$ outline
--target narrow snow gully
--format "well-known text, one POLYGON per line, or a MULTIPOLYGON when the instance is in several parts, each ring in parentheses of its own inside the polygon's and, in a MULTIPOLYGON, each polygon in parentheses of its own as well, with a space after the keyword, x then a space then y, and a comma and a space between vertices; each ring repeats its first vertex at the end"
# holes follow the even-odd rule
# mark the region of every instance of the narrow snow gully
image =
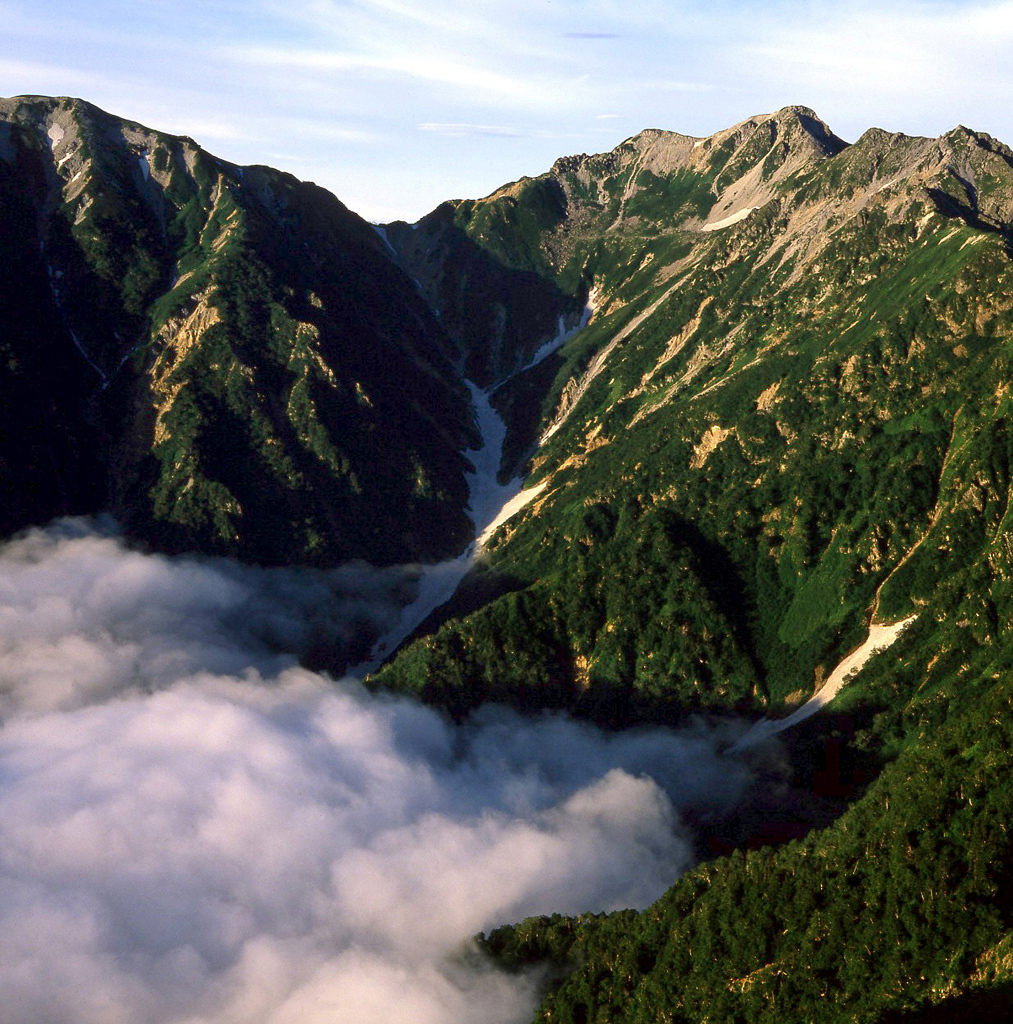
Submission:
POLYGON ((397 624, 376 642, 367 661, 350 670, 348 674, 360 677, 375 670, 435 609, 450 600, 463 578, 477 561, 486 543, 496 529, 524 507, 545 488, 544 484, 521 491, 522 478, 517 476, 504 485, 496 481, 506 433, 506 425, 490 403, 490 396, 495 387, 486 392, 466 379, 482 440, 482 447, 464 452, 474 469, 468 474, 469 494, 468 513, 475 527, 476 538, 455 558, 418 567, 417 593, 415 599, 403 608, 397 624))
POLYGON ((468 514, 474 525, 476 537, 458 557, 417 567, 417 594, 414 600, 402 609, 397 624, 376 642, 367 661, 349 670, 349 674, 360 677, 375 670, 431 613, 450 599, 465 576, 477 561, 484 547, 495 531, 546 489, 547 482, 522 490, 523 479, 520 475, 501 485, 497 480, 507 427, 492 405, 491 396, 507 382, 537 365, 586 327, 596 309, 597 288, 591 288, 579 323, 567 330, 563 317, 559 316, 556 336, 541 346, 524 365, 485 390, 465 378, 482 442, 481 447, 464 452, 474 469, 468 474, 469 496, 468 514))
POLYGON ((529 370, 543 361, 588 325, 597 308, 598 302, 598 287, 594 286, 589 291, 581 317, 576 326, 567 330, 563 315, 558 316, 556 336, 545 343, 534 353, 527 363, 501 380, 489 390, 488 394, 492 394, 509 381, 529 370))
POLYGON ((762 718, 730 748, 730 752, 735 753, 757 745, 769 737, 785 730, 809 718, 832 701, 848 680, 860 670, 873 655, 890 647, 903 631, 918 617, 914 615, 891 624, 871 624, 866 640, 840 662, 817 693, 787 717, 775 720, 762 718))
POLYGON ((436 609, 450 600, 463 578, 476 563, 486 544, 498 527, 518 513, 546 488, 547 482, 522 490, 523 477, 518 476, 503 484, 497 481, 507 426, 491 404, 491 396, 508 381, 532 368, 569 340, 590 321, 595 309, 596 289, 591 289, 579 324, 567 331, 562 316, 558 322, 557 335, 538 349, 527 363, 486 390, 466 379, 482 441, 481 447, 464 452, 474 469, 468 474, 469 496, 468 514, 474 525, 476 537, 457 557, 417 567, 417 593, 415 599, 402 609, 397 624, 377 640, 367 661, 349 670, 348 674, 359 677, 376 670, 391 653, 436 609))

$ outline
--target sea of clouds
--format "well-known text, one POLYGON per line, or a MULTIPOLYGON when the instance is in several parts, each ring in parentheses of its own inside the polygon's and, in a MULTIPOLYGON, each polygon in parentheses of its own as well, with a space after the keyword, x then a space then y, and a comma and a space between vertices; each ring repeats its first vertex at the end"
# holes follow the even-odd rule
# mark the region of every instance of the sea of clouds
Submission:
POLYGON ((336 681, 300 667, 296 656, 329 635, 345 639, 365 624, 377 632, 394 623, 405 597, 399 576, 356 566, 332 572, 256 569, 222 561, 152 556, 128 549, 108 523, 69 521, 31 532, 0 548, 0 985, 6 1024, 198 1024, 447 1023, 524 1021, 537 1001, 537 978, 511 977, 479 964, 468 937, 532 914, 642 907, 657 897, 694 858, 679 809, 730 809, 750 784, 745 764, 720 752, 719 736, 704 728, 609 735, 558 716, 529 719, 488 707, 463 727, 412 701, 368 695, 354 680, 336 681))

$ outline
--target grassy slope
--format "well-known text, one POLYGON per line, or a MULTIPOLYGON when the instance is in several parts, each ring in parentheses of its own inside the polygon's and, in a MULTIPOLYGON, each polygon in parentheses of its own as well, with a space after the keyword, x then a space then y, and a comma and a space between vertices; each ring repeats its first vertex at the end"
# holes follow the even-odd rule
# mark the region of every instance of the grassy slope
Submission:
MULTIPOLYGON (((612 724, 674 716, 685 709, 775 706, 804 697, 861 636, 870 614, 889 621, 916 611, 919 620, 888 654, 876 658, 836 703, 852 724, 852 747, 886 768, 844 818, 795 845, 720 860, 693 873, 644 915, 534 923, 493 936, 489 949, 511 963, 544 960, 583 965, 545 1005, 544 1020, 874 1020, 940 1004, 972 1015, 1009 984, 1008 847, 1010 809, 1002 778, 1008 745, 1011 449, 1007 425, 1013 330, 1007 238, 1013 179, 1009 150, 963 131, 935 142, 872 133, 853 147, 783 178, 764 207, 731 229, 701 236, 663 216, 671 203, 704 216, 700 190, 682 172, 649 177, 625 206, 645 213, 620 223, 607 181, 597 223, 576 217, 557 281, 576 258, 609 298, 595 323, 554 359, 556 377, 537 413, 546 425, 568 387, 616 337, 623 337, 562 426, 536 455, 533 478, 549 480, 548 496, 502 534, 489 559, 510 593, 407 649, 378 675, 378 683, 416 690, 459 711, 490 696, 527 706, 567 706, 612 724)), ((564 252, 559 231, 541 249, 564 252)))
MULTIPOLYGON (((858 638, 866 612, 878 598, 879 614, 895 619, 923 603, 944 574, 927 568, 934 547, 925 543, 904 559, 926 532, 959 517, 960 488, 976 470, 946 460, 968 442, 988 451, 989 474, 978 499, 987 518, 1002 514, 1006 496, 1000 386, 1008 365, 1007 259, 1002 238, 938 213, 921 198, 899 219, 883 204, 862 209, 837 228, 818 258, 800 271, 776 248, 789 218, 773 205, 736 228, 698 239, 687 257, 687 232, 659 233, 641 222, 609 243, 636 253, 620 265, 612 253, 595 276, 612 300, 598 320, 555 358, 556 378, 541 409, 544 424, 564 386, 647 308, 654 311, 623 340, 535 462, 532 480, 548 479, 549 496, 493 546, 491 563, 513 590, 524 586, 526 616, 517 620, 518 596, 503 597, 503 623, 494 604, 467 623, 454 623, 388 668, 383 681, 420 690, 432 682, 437 665, 453 664, 462 689, 478 696, 489 692, 476 676, 495 656, 483 634, 510 639, 513 621, 540 623, 544 656, 536 677, 552 681, 553 703, 566 691, 578 701, 587 689, 658 690, 645 663, 654 656, 668 701, 680 706, 724 706, 749 698, 760 704, 803 690, 858 638), (674 605, 657 586, 646 589, 618 637, 611 607, 624 608, 624 583, 663 518, 677 521, 687 560, 676 574, 684 585, 674 605), (712 686, 671 658, 679 630, 688 630, 703 662, 720 659, 724 686, 712 686), (918 230, 910 218, 928 218, 918 230)), ((849 158, 844 176, 862 161, 849 152, 817 164, 794 190, 814 203, 841 188, 838 161, 849 158)), ((510 671, 508 656, 494 675, 500 696, 523 686, 527 703, 538 703, 537 688, 525 680, 532 664, 510 671)), ((985 532, 968 523, 959 558, 971 563, 986 557, 985 532)), ((649 207, 654 178, 633 199, 649 207)))

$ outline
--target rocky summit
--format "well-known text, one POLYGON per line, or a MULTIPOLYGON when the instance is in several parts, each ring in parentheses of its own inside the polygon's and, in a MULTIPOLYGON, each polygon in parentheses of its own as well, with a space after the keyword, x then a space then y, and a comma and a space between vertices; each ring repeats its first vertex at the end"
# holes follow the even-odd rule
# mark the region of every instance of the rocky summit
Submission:
MULTIPOLYGON (((417 223, 372 228, 323 190, 266 167, 235 167, 180 139, 118 119, 78 100, 25 97, 0 102, 0 389, 0 465, 5 533, 59 514, 113 511, 136 540, 160 550, 215 552, 262 563, 438 560, 468 543, 466 453, 479 442, 467 382, 482 389, 507 425, 500 477, 522 476, 531 500, 486 541, 482 558, 456 595, 368 680, 372 687, 415 694, 463 718, 485 701, 567 710, 613 729, 683 721, 689 716, 765 718, 782 737, 791 777, 752 821, 700 820, 705 859, 646 911, 529 919, 482 936, 484 953, 513 972, 537 968, 544 985, 541 1022, 1002 1020, 1013 998, 1013 688, 1010 385, 1013 356, 1013 150, 964 126, 933 140, 872 129, 848 145, 806 107, 789 107, 700 139, 650 128, 605 154, 570 156, 483 199, 447 202, 417 223)), ((776 755, 740 736, 747 759, 776 755)))
POLYGON ((838 694, 822 713, 782 732, 792 761, 792 789, 735 834, 712 829, 709 850, 746 849, 690 872, 647 912, 532 920, 487 936, 485 949, 514 970, 542 964, 556 972, 539 1021, 885 1021, 975 1019, 1007 1010, 1013 994, 1010 745, 1013 735, 1010 382, 1013 151, 963 126, 933 140, 872 129, 848 146, 809 110, 794 106, 702 139, 649 129, 606 154, 559 159, 547 174, 506 186, 484 200, 448 203, 413 227, 390 225, 388 236, 474 367, 509 424, 508 464, 544 490, 492 540, 481 595, 502 591, 475 610, 463 597, 442 627, 406 648, 377 675, 380 683, 417 692, 462 714, 490 698, 530 708, 567 707, 614 728, 737 710, 782 721, 825 686, 838 694), (526 372, 518 373, 560 317, 569 325, 590 296, 595 312, 587 327, 526 372), (849 677, 844 657, 889 628, 894 641, 849 677))

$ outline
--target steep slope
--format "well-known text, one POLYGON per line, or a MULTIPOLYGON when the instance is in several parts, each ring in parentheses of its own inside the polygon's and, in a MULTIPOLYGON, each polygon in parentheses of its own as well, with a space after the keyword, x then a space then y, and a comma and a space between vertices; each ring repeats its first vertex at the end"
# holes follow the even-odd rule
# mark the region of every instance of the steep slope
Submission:
POLYGON ((150 543, 258 558, 329 562, 355 554, 382 561, 453 552, 467 535, 462 451, 476 441, 458 359, 509 421, 504 473, 523 467, 543 491, 488 542, 485 568, 438 631, 404 648, 371 683, 417 693, 462 715, 490 698, 525 708, 564 707, 612 726, 673 720, 698 712, 785 715, 817 690, 874 625, 914 619, 819 715, 784 734, 797 778, 817 806, 772 838, 810 834, 771 850, 767 833, 711 834, 715 851, 747 847, 691 872, 645 913, 533 920, 488 936, 486 949, 508 967, 551 966, 542 1020, 900 1020, 980 1017, 1007 1004, 1013 987, 1009 791, 1013 454, 1009 430, 1012 323, 1013 150, 964 127, 932 140, 872 130, 848 147, 805 107, 753 118, 705 140, 650 129, 607 154, 574 156, 482 200, 447 203, 416 225, 390 224, 381 237, 320 190, 265 168, 233 168, 181 140, 129 125, 77 101, 22 99, 0 106, 0 251, 7 265, 0 373, 0 474, 12 498, 2 511, 6 531, 56 512, 114 508, 150 543), (554 337, 561 346, 527 369, 554 337), (589 326, 564 340, 592 306, 589 326))
MULTIPOLYGON (((703 141, 645 132, 610 155, 559 161, 549 176, 520 190, 563 180, 569 193, 600 198, 571 201, 572 225, 546 230, 528 250, 542 252, 559 283, 579 261, 584 282, 596 285, 599 305, 591 325, 532 373, 549 389, 532 431, 517 409, 534 406, 523 375, 496 392, 518 438, 542 435, 531 478, 549 485, 529 515, 494 545, 493 565, 524 591, 435 639, 388 673, 417 687, 450 646, 470 657, 466 630, 505 635, 516 602, 535 602, 528 615, 546 635, 545 670, 572 702, 600 685, 612 703, 640 697, 639 690, 664 691, 675 707, 779 702, 808 695, 836 657, 858 642, 868 608, 890 621, 919 610, 953 576, 938 563, 942 547, 964 567, 1004 564, 1009 471, 1004 422, 1011 313, 1007 240, 1013 179, 1009 149, 961 128, 936 141, 871 132, 846 149, 808 112, 792 107, 703 141), (674 602, 660 590, 631 608, 615 578, 662 521, 678 533, 706 572, 687 562, 676 576, 685 594, 674 602), (705 678, 672 660, 688 630, 705 678), (715 644, 724 649, 720 686, 705 674, 717 656, 715 644), (694 175, 692 209, 671 198, 694 175), (643 610, 640 627, 611 609, 643 610), (960 530, 959 556, 941 540, 960 530), (673 617, 656 637, 663 608, 673 617), (942 543, 922 543, 930 529, 942 543)), ((995 637, 994 599, 969 586, 965 618, 995 637)), ((492 207, 511 199, 507 188, 484 202, 492 207)))
POLYGON ((448 202, 414 225, 388 224, 386 234, 446 325, 461 340, 483 383, 490 383, 523 365, 541 342, 556 334, 558 316, 575 317, 595 282, 609 294, 629 282, 633 240, 669 234, 674 227, 708 231, 772 198, 779 184, 811 160, 837 152, 845 145, 807 108, 788 108, 769 118, 751 119, 705 141, 658 130, 646 130, 607 154, 561 158, 547 174, 508 185, 482 200, 448 202))
POLYGON ((1011 688, 1009 675, 981 698, 890 764, 865 797, 829 828, 786 846, 739 853, 693 870, 646 912, 533 920, 490 934, 485 948, 514 971, 545 961, 573 974, 545 999, 537 1020, 558 1022, 737 1021, 885 1022, 1007 1020, 1013 994, 1013 908, 1009 824, 1013 816, 1013 799, 1008 782, 1011 765, 1011 688))
POLYGON ((162 548, 217 551, 265 561, 331 562, 358 556, 389 563, 453 552, 468 536, 463 450, 475 439, 466 390, 453 366, 454 347, 374 231, 327 192, 265 167, 235 168, 203 152, 194 143, 124 122, 78 100, 22 98, 0 102, 0 214, 9 298, 4 307, 5 397, 0 451, 7 489, 22 499, 5 510, 4 531, 59 513, 113 509, 142 537, 162 548))
POLYGON ((823 715, 785 734, 801 778, 823 792, 858 801, 837 823, 777 850, 754 850, 701 867, 645 914, 533 921, 489 937, 488 950, 512 967, 548 962, 575 973, 543 1005, 544 1020, 852 1020, 975 1019, 1008 1001, 1011 990, 1007 762, 1009 719, 1013 454, 1008 431, 1012 328, 1013 150, 964 127, 932 140, 872 130, 846 148, 808 110, 789 108, 703 140, 648 131, 606 155, 560 160, 549 174, 457 208, 461 231, 504 266, 518 257, 576 301, 594 286, 598 305, 590 326, 532 372, 512 379, 496 394, 511 423, 515 458, 530 454, 530 480, 547 489, 490 544, 490 578, 499 581, 501 596, 404 651, 378 674, 376 682, 425 694, 461 713, 488 696, 532 707, 561 705, 616 725, 732 708, 783 715, 809 697, 875 624, 915 618, 886 653, 876 654, 823 715), (564 196, 561 215, 532 229, 522 204, 551 188, 564 196))

